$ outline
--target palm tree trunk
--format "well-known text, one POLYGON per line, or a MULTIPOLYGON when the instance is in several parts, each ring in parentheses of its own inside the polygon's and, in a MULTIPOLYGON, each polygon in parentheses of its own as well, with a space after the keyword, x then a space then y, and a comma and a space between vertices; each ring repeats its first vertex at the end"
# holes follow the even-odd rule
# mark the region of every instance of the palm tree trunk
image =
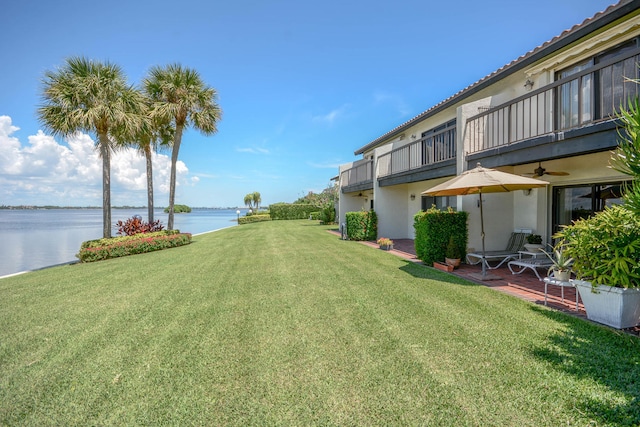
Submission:
POLYGON ((100 134, 98 137, 100 148, 100 152, 103 162, 103 238, 111 238, 111 212, 110 189, 110 147, 107 134, 100 134))
POLYGON ((148 198, 148 222, 151 223, 154 221, 154 209, 153 186, 153 181, 152 158, 152 153, 150 145, 147 145, 144 150, 146 161, 147 188, 148 198))
POLYGON ((170 182, 168 216, 168 221, 167 230, 173 230, 174 222, 174 208, 175 200, 176 178, 176 171, 178 156, 183 130, 183 125, 176 124, 171 161, 170 182))

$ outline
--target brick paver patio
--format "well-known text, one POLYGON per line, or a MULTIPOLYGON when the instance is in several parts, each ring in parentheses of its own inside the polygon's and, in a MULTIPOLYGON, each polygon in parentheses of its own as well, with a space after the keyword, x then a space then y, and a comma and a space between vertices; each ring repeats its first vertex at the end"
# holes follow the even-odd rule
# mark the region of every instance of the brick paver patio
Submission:
MULTIPOLYGON (((512 274, 505 264, 503 267, 490 271, 492 275, 499 276, 501 279, 486 281, 479 281, 471 275, 481 272, 480 264, 474 266, 463 264, 451 273, 474 282, 537 304, 544 304, 544 282, 539 280, 531 270, 527 270, 517 275, 512 274)), ((548 285, 547 302, 549 307, 581 317, 585 318, 585 312, 581 300, 578 305, 578 311, 576 311, 576 290, 572 288, 564 288, 564 300, 562 296, 562 289, 556 286, 548 285)), ((394 239, 394 249, 390 252, 411 261, 421 263, 416 256, 414 243, 413 239, 394 239)), ((376 242, 360 242, 374 248, 378 248, 376 242)), ((332 230, 331 232, 339 236, 338 232, 332 230)))

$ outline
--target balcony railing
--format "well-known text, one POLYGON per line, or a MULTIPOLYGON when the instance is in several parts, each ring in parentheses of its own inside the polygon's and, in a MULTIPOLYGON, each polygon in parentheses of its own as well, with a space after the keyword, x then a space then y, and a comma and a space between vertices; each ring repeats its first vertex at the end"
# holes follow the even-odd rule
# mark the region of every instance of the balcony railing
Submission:
POLYGON ((373 178, 373 162, 371 159, 354 166, 351 168, 342 172, 341 177, 341 186, 344 187, 360 184, 368 182, 372 182, 373 178))
POLYGON ((629 100, 638 96, 638 85, 634 80, 638 79, 638 65, 640 58, 640 49, 635 49, 629 52, 602 62, 585 70, 571 75, 533 92, 498 106, 490 108, 467 120, 466 124, 467 152, 474 153, 558 132, 577 128, 613 118, 621 106, 626 106, 629 100))
POLYGON ((380 178, 395 174, 417 169, 446 160, 452 159, 456 157, 456 129, 454 124, 453 126, 431 134, 429 134, 420 139, 381 155, 378 159, 378 177, 380 178))

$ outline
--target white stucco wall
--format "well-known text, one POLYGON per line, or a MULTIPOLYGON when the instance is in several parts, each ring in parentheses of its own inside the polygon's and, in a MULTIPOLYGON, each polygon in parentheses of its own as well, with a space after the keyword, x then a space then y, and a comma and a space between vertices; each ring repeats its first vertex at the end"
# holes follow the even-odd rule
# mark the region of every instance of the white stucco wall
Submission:
MULTIPOLYGON (((513 224, 514 220, 513 197, 513 193, 494 193, 490 194, 482 194, 485 238, 485 250, 504 250, 510 235, 514 228, 513 224)), ((480 216, 479 199, 479 195, 468 195, 466 196, 461 196, 462 202, 462 209, 469 213, 469 238, 468 249, 478 251, 482 249, 480 216)))
POLYGON ((407 232, 407 225, 408 199, 406 185, 402 185, 386 187, 377 187, 377 182, 374 186, 376 196, 374 208, 378 218, 378 237, 401 238, 410 238, 407 232))

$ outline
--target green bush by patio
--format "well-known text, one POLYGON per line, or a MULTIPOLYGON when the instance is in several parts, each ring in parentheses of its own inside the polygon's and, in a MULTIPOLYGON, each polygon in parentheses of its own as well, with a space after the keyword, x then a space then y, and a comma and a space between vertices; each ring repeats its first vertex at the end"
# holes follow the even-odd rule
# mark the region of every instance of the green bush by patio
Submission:
POLYGON ((341 240, 313 221, 267 221, 195 236, 192 244, 174 249, 93 263, 62 266, 0 279, 0 425, 320 425, 551 426, 566 425, 631 426, 640 424, 640 340, 433 270, 359 243, 341 240))
POLYGON ((348 212, 345 215, 347 235, 349 240, 364 241, 373 241, 377 239, 377 216, 374 210, 372 209, 368 211, 348 212))
POLYGON ((446 212, 433 207, 425 211, 418 212, 414 217, 415 240, 416 256, 430 266, 433 262, 440 262, 444 261, 450 238, 453 238, 454 244, 459 252, 461 260, 465 258, 468 239, 468 232, 467 227, 468 213, 464 211, 457 212, 449 208, 446 212))

